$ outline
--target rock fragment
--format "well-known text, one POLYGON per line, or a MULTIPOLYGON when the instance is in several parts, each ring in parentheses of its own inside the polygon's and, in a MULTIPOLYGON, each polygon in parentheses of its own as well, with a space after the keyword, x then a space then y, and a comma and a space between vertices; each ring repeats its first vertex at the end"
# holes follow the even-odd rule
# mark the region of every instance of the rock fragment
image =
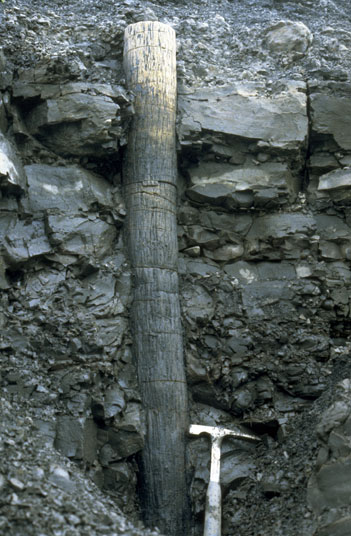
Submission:
POLYGON ((278 54, 287 54, 296 53, 305 54, 307 51, 313 40, 313 35, 306 25, 299 21, 293 21, 287 20, 285 21, 281 21, 274 25, 268 30, 266 38, 266 43, 271 53, 278 54))
POLYGON ((192 140, 201 147, 204 141, 213 144, 219 134, 249 140, 261 140, 273 148, 299 151, 304 144, 307 135, 308 127, 306 96, 302 91, 304 85, 291 81, 283 92, 271 96, 261 96, 262 89, 254 84, 239 85, 215 89, 199 89, 179 96, 178 103, 180 114, 178 132, 180 142, 186 147, 192 144, 192 140))

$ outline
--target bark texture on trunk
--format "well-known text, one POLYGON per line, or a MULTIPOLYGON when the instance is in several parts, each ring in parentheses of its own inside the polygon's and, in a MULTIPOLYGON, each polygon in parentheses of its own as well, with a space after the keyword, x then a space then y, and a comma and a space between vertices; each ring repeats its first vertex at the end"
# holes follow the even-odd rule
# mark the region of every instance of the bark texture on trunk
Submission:
POLYGON ((128 248, 132 266, 134 291, 131 315, 134 353, 136 359, 139 382, 147 423, 146 443, 141 456, 140 468, 142 483, 141 497, 144 519, 148 526, 157 526, 169 536, 183 536, 187 534, 188 505, 186 480, 185 437, 188 425, 187 391, 185 379, 178 287, 177 262, 176 186, 177 172, 175 142, 176 96, 176 55, 175 32, 168 26, 158 22, 141 22, 129 26, 125 33, 124 64, 128 87, 135 95, 135 113, 130 130, 123 176, 127 209, 128 248))

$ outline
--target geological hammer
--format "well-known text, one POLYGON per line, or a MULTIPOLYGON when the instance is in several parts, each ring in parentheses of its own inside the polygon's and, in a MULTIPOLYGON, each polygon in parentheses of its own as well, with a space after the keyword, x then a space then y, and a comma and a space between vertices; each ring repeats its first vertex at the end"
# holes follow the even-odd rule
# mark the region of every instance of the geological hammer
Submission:
POLYGON ((206 498, 204 536, 221 536, 221 499, 220 470, 221 446, 223 438, 227 436, 236 438, 257 441, 261 439, 256 435, 244 432, 238 429, 234 430, 218 427, 206 426, 191 424, 189 432, 193 435, 199 435, 205 433, 210 434, 212 443, 211 454, 211 459, 210 480, 207 491, 206 498))

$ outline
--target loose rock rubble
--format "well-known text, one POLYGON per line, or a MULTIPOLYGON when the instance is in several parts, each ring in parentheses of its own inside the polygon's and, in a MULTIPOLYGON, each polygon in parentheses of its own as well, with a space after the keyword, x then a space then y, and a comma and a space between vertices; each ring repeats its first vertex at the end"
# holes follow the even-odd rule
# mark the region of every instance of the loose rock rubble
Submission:
POLYGON ((14 535, 62 534, 83 535, 88 533, 94 535, 117 535, 124 534, 129 536, 150 535, 156 536, 157 533, 138 528, 126 520, 112 500, 103 495, 99 489, 71 462, 46 443, 35 425, 35 413, 29 409, 24 413, 23 406, 2 397, 0 401, 1 421, 0 426, 1 434, 0 449, 1 453, 0 474, 0 526, 3 534, 14 535))
MULTIPOLYGON (((125 521, 115 504, 134 520, 138 516, 136 455, 143 448, 145 425, 131 352, 129 313, 132 283, 124 246, 123 223, 125 215, 121 168, 129 121, 133 111, 133 96, 126 91, 122 64, 124 28, 140 20, 159 20, 175 27, 178 43, 179 265, 186 366, 193 423, 231 426, 240 423, 262 436, 258 448, 229 440, 223 444, 222 477, 224 496, 223 534, 247 536, 348 535, 350 531, 349 491, 349 388, 351 252, 350 214, 351 118, 350 112, 351 22, 347 0, 288 1, 264 0, 186 2, 90 0, 85 1, 7 0, 0 5, 1 28, 0 75, 0 286, 2 290, 0 319, 2 444, 6 452, 0 465, 1 527, 4 534, 149 534, 125 521)), ((209 473, 209 445, 203 437, 189 441, 191 492, 196 536, 202 533, 204 495, 209 473)))

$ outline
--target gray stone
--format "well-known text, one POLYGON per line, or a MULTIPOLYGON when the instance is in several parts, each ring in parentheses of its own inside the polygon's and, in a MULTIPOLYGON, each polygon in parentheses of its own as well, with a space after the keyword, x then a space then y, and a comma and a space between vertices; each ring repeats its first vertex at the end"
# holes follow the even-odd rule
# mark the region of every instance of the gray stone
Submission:
POLYGON ((100 271, 84 278, 83 287, 87 290, 85 304, 92 309, 96 318, 101 317, 105 317, 109 315, 115 315, 123 313, 125 309, 124 305, 117 295, 116 286, 117 281, 115 275, 110 273, 105 274, 100 272, 100 271))
POLYGON ((295 236, 298 234, 311 235, 315 229, 315 221, 312 216, 296 213, 280 213, 261 216, 255 219, 251 228, 247 235, 247 239, 253 239, 268 240, 276 238, 277 239, 282 239, 295 236))
POLYGON ((180 119, 178 132, 181 143, 188 140, 201 138, 202 132, 211 133, 215 135, 219 133, 248 139, 263 140, 271 147, 283 149, 299 150, 305 142, 308 130, 308 123, 306 105, 306 96, 300 90, 302 86, 298 83, 291 82, 282 92, 271 97, 262 95, 262 89, 253 84, 240 84, 233 86, 221 88, 199 89, 190 94, 179 96, 178 105, 180 112, 180 119))
POLYGON ((112 208, 113 202, 111 191, 111 186, 107 181, 100 177, 77 166, 60 167, 36 164, 25 166, 29 188, 28 192, 29 196, 28 209, 32 211, 44 211, 50 209, 58 209, 66 213, 77 213, 80 211, 88 211, 95 204, 105 208, 112 208))
POLYGON ((5 135, 8 129, 8 119, 6 111, 6 106, 5 102, 7 101, 7 98, 1 95, 0 100, 0 131, 5 135))
POLYGON ((178 220, 180 224, 185 225, 194 225, 198 223, 199 221, 199 211, 194 207, 188 204, 183 203, 179 206, 178 213, 178 220))
POLYGON ((120 125, 119 106, 110 97, 103 95, 94 95, 83 93, 74 93, 64 95, 55 99, 49 99, 32 110, 26 117, 26 125, 30 133, 38 136, 45 145, 63 155, 75 155, 79 156, 88 155, 98 156, 118 150, 118 138, 122 136, 122 129, 120 125))
POLYGON ((202 163, 197 167, 193 167, 188 170, 190 177, 191 187, 187 189, 186 194, 193 201, 218 205, 224 205, 230 208, 235 207, 266 206, 269 202, 271 206, 280 205, 285 201, 296 196, 298 189, 298 180, 293 178, 287 166, 279 163, 268 163, 258 166, 248 165, 238 168, 227 163, 202 163))
POLYGON ((117 386, 116 387, 112 387, 107 390, 105 394, 104 401, 105 416, 108 418, 113 417, 122 411, 125 407, 125 403, 123 391, 117 386))
POLYGON ((266 40, 266 44, 271 52, 280 54, 295 53, 305 54, 307 51, 313 40, 313 35, 306 25, 301 22, 285 20, 287 21, 281 21, 271 27, 267 33, 266 40))
POLYGON ((318 233, 322 239, 330 241, 342 242, 346 240, 350 240, 350 236, 351 230, 349 226, 338 216, 333 216, 325 214, 316 214, 315 219, 318 233))
POLYGON ((239 261, 235 263, 226 265, 224 269, 227 274, 236 279, 243 284, 249 284, 259 280, 290 280, 295 279, 296 273, 293 265, 285 262, 268 262, 250 263, 243 261, 239 261))
POLYGON ((238 261, 231 264, 227 264, 224 268, 224 270, 227 274, 235 279, 237 279, 240 283, 245 284, 250 284, 255 281, 258 281, 259 275, 258 277, 258 272, 256 263, 250 263, 243 261, 238 261))
POLYGON ((208 381, 204 381, 194 384, 192 387, 192 393, 194 401, 210 405, 217 408, 229 409, 227 404, 219 400, 218 393, 214 385, 207 380, 208 381))
POLYGON ((252 224, 252 216, 248 215, 219 213, 212 211, 206 211, 200 213, 200 221, 203 226, 217 231, 220 230, 225 230, 230 231, 236 233, 240 235, 246 235, 247 231, 248 231, 252 224))
POLYGON ((94 256, 101 258, 105 255, 111 252, 112 245, 116 237, 116 230, 114 226, 105 222, 94 216, 89 217, 83 217, 67 215, 68 216, 52 214, 48 216, 47 221, 50 243, 58 245, 62 253, 78 255, 90 257, 94 256))
POLYGON ((26 189, 26 176, 21 162, 13 146, 0 131, 0 190, 12 194, 19 195, 23 194, 26 189))
MULTIPOLYGON (((310 158, 309 162, 309 166, 311 170, 319 172, 322 171, 329 171, 335 169, 339 167, 338 161, 336 159, 332 154, 328 153, 314 153, 310 158)), ((348 165, 343 163, 343 160, 340 161, 344 164, 342 165, 348 165)))
POLYGON ((92 410, 94 417, 100 420, 108 420, 116 416, 122 412, 126 405, 123 392, 121 388, 117 385, 107 389, 102 399, 94 399, 92 402, 92 410))
MULTIPOLYGON (((236 357, 242 357, 246 355, 248 348, 248 341, 237 333, 227 339, 226 344, 226 349, 229 354, 235 354, 236 357)), ((239 369, 234 369, 231 375, 234 385, 237 386, 243 381, 247 381, 247 374, 245 370, 239 369)))
POLYGON ((242 244, 226 244, 212 251, 204 249, 204 256, 216 261, 229 261, 240 257, 244 254, 244 249, 242 244))
POLYGON ((38 432, 42 441, 43 445, 46 446, 53 447, 56 434, 56 421, 48 421, 40 419, 34 419, 34 425, 38 432))
POLYGON ((215 264, 209 264, 209 262, 204 262, 201 260, 196 261, 192 260, 186 260, 184 268, 184 271, 180 270, 181 273, 187 273, 194 276, 205 277, 211 274, 215 274, 219 271, 219 267, 215 264))
POLYGON ((200 257, 201 253, 201 249, 200 246, 193 246, 189 248, 185 248, 184 253, 190 257, 195 258, 200 257))
POLYGON ((203 184, 199 184, 188 189, 186 193, 188 198, 199 203, 207 203, 219 206, 224 205, 226 199, 231 197, 230 196, 233 192, 233 188, 229 184, 213 183, 205 183, 203 184))
POLYGON ((52 464, 50 468, 49 480, 55 484, 59 488, 66 492, 74 492, 75 486, 75 482, 70 479, 69 472, 62 466, 52 464))
POLYGON ((262 262, 257 264, 258 275, 260 279, 265 280, 291 280, 295 279, 296 275, 295 269, 293 265, 289 263, 283 262, 262 262))
MULTIPOLYGON (((64 84, 49 84, 46 71, 42 82, 38 78, 38 70, 34 69, 31 73, 29 69, 19 73, 18 80, 13 85, 13 96, 22 98, 25 100, 34 97, 40 97, 42 100, 56 98, 66 95, 71 94, 89 93, 93 95, 99 95, 108 96, 120 104, 129 102, 126 90, 121 86, 113 84, 106 84, 86 82, 68 82, 64 84)), ((46 63, 43 68, 47 69, 50 64, 46 63)))
POLYGON ((316 513, 320 512, 325 508, 335 508, 349 505, 349 500, 351 492, 351 457, 347 457, 334 462, 330 462, 322 466, 320 470, 316 473, 315 477, 310 480, 309 487, 309 501, 316 513))
POLYGON ((315 536, 349 536, 351 533, 351 517, 344 517, 334 522, 320 528, 315 532, 315 536))
POLYGON ((351 166, 351 155, 346 155, 345 157, 341 158, 340 159, 340 163, 342 166, 349 167, 351 166))
POLYGON ((328 445, 331 458, 343 458, 351 455, 351 446, 350 435, 345 433, 344 427, 340 427, 331 431, 328 440, 328 445))
POLYGON ((128 327, 128 323, 127 319, 121 316, 115 316, 113 312, 111 314, 107 314, 99 318, 99 317, 94 321, 97 333, 99 333, 99 339, 101 342, 101 346, 106 348, 109 353, 114 353, 118 347, 120 347, 123 339, 126 335, 128 327))
POLYGON ((316 430, 320 438, 325 442, 327 441, 328 435, 334 428, 338 428, 342 424, 346 422, 351 412, 350 402, 351 388, 351 383, 349 378, 346 378, 337 385, 336 392, 336 400, 328 409, 324 411, 317 426, 316 430))
POLYGON ((117 460, 128 457, 138 452, 143 448, 144 444, 143 436, 139 433, 132 431, 120 430, 116 431, 110 428, 108 432, 108 437, 109 443, 113 449, 115 458, 117 460))
POLYGON ((243 306, 248 316, 259 318, 270 317, 284 317, 293 314, 294 310, 294 306, 291 302, 293 295, 292 291, 287 283, 283 281, 264 281, 260 282, 255 282, 242 288, 242 296, 243 306))
POLYGON ((3 246, 6 262, 11 265, 25 262, 30 259, 50 253, 52 249, 45 232, 44 223, 41 221, 36 220, 30 221, 24 221, 18 220, 15 224, 10 227, 6 233, 3 246))
POLYGON ((116 462, 110 464, 104 471, 104 481, 103 485, 105 489, 112 491, 112 492, 122 494, 125 503, 128 497, 130 501, 133 500, 135 491, 136 479, 135 473, 130 464, 126 462, 116 462))
POLYGON ((145 434, 145 429, 144 418, 142 408, 140 403, 134 402, 129 402, 124 412, 123 417, 115 426, 120 430, 137 433, 143 438, 145 434))
POLYGON ((196 225, 188 228, 187 237, 188 235, 188 242, 190 246, 194 245, 198 245, 210 249, 214 249, 219 246, 220 240, 217 234, 209 231, 200 226, 196 225))
POLYGON ((256 467, 255 464, 248 454, 244 452, 231 452, 233 453, 228 453, 223 456, 221 462, 221 483, 225 490, 237 488, 245 479, 254 479, 255 471, 256 467))
POLYGON ((320 241, 319 244, 319 250, 321 258, 328 260, 337 260, 342 258, 343 257, 341 251, 341 249, 335 243, 327 241, 320 241))
POLYGON ((192 320, 200 323, 210 319, 214 313, 214 306, 212 298, 208 292, 201 286, 197 285, 190 290, 186 290, 182 295, 183 296, 185 313, 186 317, 192 320))
POLYGON ((187 352, 185 357, 186 359, 186 369, 187 379, 191 384, 206 381, 207 377, 207 372, 205 368, 202 364, 200 360, 191 353, 187 352))
POLYGON ((97 455, 97 432, 95 423, 92 419, 80 418, 65 416, 59 416, 57 419, 57 431, 54 446, 67 457, 88 462, 93 463, 97 455))
POLYGON ((332 280, 336 278, 337 279, 343 281, 343 283, 351 283, 351 272, 349 266, 345 263, 340 261, 336 261, 334 262, 329 262, 327 265, 327 271, 328 275, 332 280))
POLYGON ((6 275, 6 269, 7 267, 4 259, 1 255, 0 258, 0 289, 3 290, 10 288, 11 285, 10 284, 6 275))
POLYGON ((323 93, 312 93, 311 100, 312 127, 315 132, 322 134, 328 134, 332 135, 337 143, 342 149, 351 150, 351 104, 349 96, 340 96, 330 95, 323 93))
POLYGON ((351 169, 348 168, 344 169, 340 169, 331 171, 327 174, 323 175, 319 178, 318 191, 323 193, 325 192, 329 194, 335 201, 350 200, 351 198, 351 169))

